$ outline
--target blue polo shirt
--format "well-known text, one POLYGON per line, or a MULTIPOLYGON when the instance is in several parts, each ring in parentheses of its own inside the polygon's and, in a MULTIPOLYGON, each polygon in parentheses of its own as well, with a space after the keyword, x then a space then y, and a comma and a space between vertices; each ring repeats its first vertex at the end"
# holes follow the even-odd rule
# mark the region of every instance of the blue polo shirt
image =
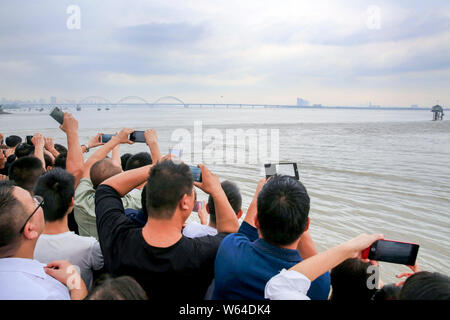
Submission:
MULTIPOLYGON (((242 300, 246 299, 257 300, 263 300, 266 283, 283 269, 288 269, 302 261, 302 258, 297 250, 281 248, 271 245, 262 239, 258 239, 258 230, 244 221, 239 229, 238 233, 231 234, 225 237, 218 250, 215 262, 215 286, 212 298, 214 300, 242 300)), ((307 295, 313 300, 327 300, 330 288, 330 280, 329 271, 313 281, 307 295)))

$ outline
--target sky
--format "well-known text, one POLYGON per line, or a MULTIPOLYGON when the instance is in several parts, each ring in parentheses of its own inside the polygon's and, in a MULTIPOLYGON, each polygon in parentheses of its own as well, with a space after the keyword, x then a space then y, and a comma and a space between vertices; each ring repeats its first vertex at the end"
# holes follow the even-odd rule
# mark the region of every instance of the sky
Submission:
POLYGON ((167 0, 163 1, 135 0, 122 1, 112 0, 39 0, 1 0, 0 8, 0 98, 29 100, 56 96, 59 102, 70 100, 79 101, 88 96, 99 96, 114 102, 126 96, 137 96, 152 102, 163 96, 174 96, 188 103, 231 103, 296 104, 297 97, 322 105, 365 105, 369 103, 386 106, 434 105, 438 100, 441 105, 450 106, 450 0, 422 1, 379 1, 349 0, 345 1, 257 0, 167 0))

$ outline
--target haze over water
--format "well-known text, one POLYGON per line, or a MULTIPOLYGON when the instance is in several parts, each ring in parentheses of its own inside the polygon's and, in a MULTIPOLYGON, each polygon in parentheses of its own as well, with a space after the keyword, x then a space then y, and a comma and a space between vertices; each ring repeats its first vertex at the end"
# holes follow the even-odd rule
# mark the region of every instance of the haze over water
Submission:
MULTIPOLYGON (((113 133, 125 127, 141 130, 153 127, 157 130, 162 153, 166 155, 169 146, 176 144, 170 138, 173 131, 182 127, 193 132, 194 121, 202 121, 203 129, 217 128, 225 135, 226 129, 279 129, 280 160, 298 162, 300 177, 311 197, 310 229, 318 250, 322 251, 362 233, 384 232, 386 239, 420 243, 418 261, 422 269, 450 274, 449 261, 450 251, 448 247, 450 219, 450 121, 431 121, 431 112, 425 111, 265 109, 245 109, 167 108, 147 109, 139 107, 122 108, 98 111, 94 108, 85 108, 81 111, 70 110, 79 121, 80 142, 85 143, 98 132, 113 133)), ((0 130, 4 135, 17 134, 23 137, 39 132, 47 136, 54 137, 56 142, 66 145, 65 136, 47 110, 41 113, 19 111, 9 115, 0 115, 0 130)), ((237 183, 243 196, 243 208, 245 213, 252 198, 257 182, 263 175, 263 163, 238 165, 207 165, 223 180, 228 179, 237 183)), ((381 278, 386 284, 395 281, 395 274, 410 270, 405 267, 381 262, 381 278)), ((130 152, 134 153, 147 150, 145 144, 121 145, 121 153, 130 152)), ((206 199, 206 195, 199 191, 199 199, 206 199)), ((190 155, 184 154, 182 158, 191 159, 190 155)), ((197 219, 195 212, 190 219, 197 219)))

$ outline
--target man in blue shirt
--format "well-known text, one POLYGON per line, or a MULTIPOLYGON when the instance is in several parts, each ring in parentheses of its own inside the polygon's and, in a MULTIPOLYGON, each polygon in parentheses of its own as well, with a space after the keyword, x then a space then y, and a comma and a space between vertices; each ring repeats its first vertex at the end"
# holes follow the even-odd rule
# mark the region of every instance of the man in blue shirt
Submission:
MULTIPOLYGON (((260 300, 264 299, 264 290, 266 283, 283 269, 288 269, 301 261, 317 253, 308 229, 309 225, 309 218, 310 200, 306 190, 302 183, 292 177, 275 175, 266 182, 265 178, 261 180, 243 223, 237 233, 228 235, 222 242, 217 253, 215 264, 215 286, 212 299, 229 300, 245 299, 260 300)), ((327 300, 330 288, 330 278, 328 272, 312 282, 307 295, 313 300, 327 300)))

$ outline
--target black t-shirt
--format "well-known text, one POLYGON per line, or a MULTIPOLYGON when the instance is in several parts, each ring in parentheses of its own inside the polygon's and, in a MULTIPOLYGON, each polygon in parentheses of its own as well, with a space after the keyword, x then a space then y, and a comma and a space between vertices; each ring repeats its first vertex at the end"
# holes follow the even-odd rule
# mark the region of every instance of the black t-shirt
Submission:
POLYGON ((214 276, 214 262, 218 248, 226 233, 220 233, 215 236, 208 236, 192 239, 183 236, 178 242, 167 248, 153 247, 146 243, 142 234, 142 229, 126 217, 120 196, 111 186, 101 185, 97 189, 95 199, 95 209, 99 241, 103 254, 106 270, 115 275, 128 275, 134 277, 146 291, 149 299, 158 300, 162 299, 179 300, 202 300, 214 276))

